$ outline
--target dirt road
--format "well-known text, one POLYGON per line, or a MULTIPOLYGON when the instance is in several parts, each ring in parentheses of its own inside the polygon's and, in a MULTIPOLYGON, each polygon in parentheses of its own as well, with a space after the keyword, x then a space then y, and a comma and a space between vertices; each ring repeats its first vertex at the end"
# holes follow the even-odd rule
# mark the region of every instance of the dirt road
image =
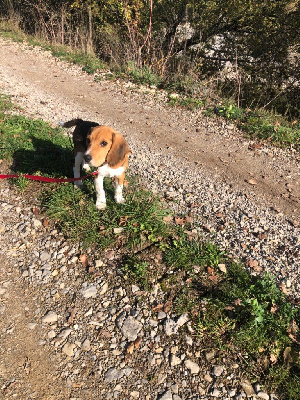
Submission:
MULTIPOLYGON (((164 103, 157 101, 155 93, 148 95, 133 91, 131 87, 105 82, 95 83, 92 77, 85 74, 79 74, 76 67, 73 74, 50 56, 46 58, 44 53, 26 49, 22 50, 14 45, 7 45, 2 41, 0 45, 1 57, 0 66, 4 75, 12 77, 10 83, 16 86, 8 91, 16 95, 16 100, 20 102, 20 96, 34 96, 41 91, 48 94, 53 114, 53 123, 59 118, 59 109, 56 108, 55 99, 62 99, 73 106, 73 116, 80 117, 79 110, 99 115, 99 123, 114 125, 121 132, 125 132, 135 141, 153 146, 153 150, 161 148, 166 153, 170 152, 183 161, 187 159, 195 163, 195 169, 200 168, 210 174, 216 174, 237 189, 247 193, 256 200, 278 208, 287 213, 294 214, 299 205, 300 192, 299 175, 299 154, 265 147, 261 150, 249 150, 249 142, 229 123, 216 122, 205 118, 200 111, 195 113, 169 107, 164 103), (248 184, 249 180, 255 180, 255 185, 248 184), (21 85, 25 86, 19 94, 18 90, 21 85)), ((42 106, 37 99, 36 106, 37 113, 42 106)))

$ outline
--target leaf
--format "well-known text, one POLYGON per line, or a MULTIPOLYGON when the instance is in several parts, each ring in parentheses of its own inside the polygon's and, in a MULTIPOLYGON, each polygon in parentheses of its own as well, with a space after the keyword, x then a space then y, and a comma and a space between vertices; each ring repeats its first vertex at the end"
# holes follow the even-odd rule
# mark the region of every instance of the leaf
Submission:
POLYGON ((33 207, 32 210, 33 214, 36 216, 40 214, 41 210, 37 207, 33 207))
POLYGON ((165 304, 161 303, 153 307, 153 311, 155 312, 159 312, 163 310, 164 309, 164 305, 165 304))
POLYGON ((273 364, 277 363, 278 359, 276 355, 272 354, 270 356, 270 360, 272 364, 273 364))
POLYGON ((136 349, 140 347, 140 344, 142 339, 143 338, 139 337, 134 341, 134 345, 135 349, 136 349))
POLYGON ((88 265, 88 257, 86 255, 82 254, 81 256, 80 254, 79 260, 81 264, 85 267, 89 266, 88 265))
POLYGON ((133 354, 134 349, 135 345, 134 347, 134 342, 132 342, 127 346, 126 351, 126 353, 129 354, 133 354))
POLYGON ((78 308, 73 308, 70 312, 70 316, 69 316, 67 321, 68 325, 71 325, 74 321, 76 314, 78 310, 78 308))
POLYGON ((181 226, 185 224, 185 219, 181 217, 174 217, 174 222, 175 220, 176 225, 181 225, 181 226))
POLYGON ((46 217, 45 220, 44 218, 42 223, 45 228, 49 226, 50 222, 46 217))

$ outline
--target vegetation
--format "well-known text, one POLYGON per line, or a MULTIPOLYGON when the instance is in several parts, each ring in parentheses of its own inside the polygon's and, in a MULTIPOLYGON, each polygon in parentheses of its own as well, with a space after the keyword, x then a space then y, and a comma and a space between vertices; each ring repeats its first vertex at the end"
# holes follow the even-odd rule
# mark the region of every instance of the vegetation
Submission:
MULTIPOLYGON (((93 197, 93 183, 86 179, 83 191, 73 189, 73 184, 59 184, 39 185, 44 211, 71 240, 80 241, 83 247, 93 247, 101 251, 114 250, 120 263, 120 269, 124 277, 139 285, 142 290, 151 289, 154 283, 159 282, 164 291, 170 307, 179 314, 186 311, 190 313, 199 342, 203 344, 203 349, 213 348, 219 352, 219 356, 239 363, 247 372, 248 376, 265 384, 266 388, 277 392, 282 399, 297 400, 300 389, 299 331, 300 321, 300 307, 289 300, 278 288, 273 277, 269 275, 252 276, 242 266, 232 262, 217 246, 194 235, 193 227, 188 219, 181 218, 185 225, 172 223, 173 217, 160 200, 141 188, 137 177, 130 176, 130 186, 126 189, 126 203, 120 206, 114 202, 111 184, 106 180, 108 203, 107 210, 97 211, 93 197)), ((53 130, 47 123, 12 114, 14 107, 6 96, 0 96, 0 158, 12 163, 12 169, 19 173, 39 173, 50 176, 71 176, 72 154, 68 139, 59 128, 53 130), (42 160, 39 151, 43 151, 42 160)), ((38 185, 24 181, 21 189, 30 191, 31 185, 38 185)), ((90 279, 94 278, 91 270, 90 279)))
POLYGON ((181 0, 85 0, 69 0, 62 2, 55 0, 2 0, 0 7, 0 16, 3 20, 12 21, 26 33, 41 38, 49 43, 57 45, 66 45, 83 53, 96 55, 99 59, 124 70, 131 65, 138 69, 144 69, 147 75, 155 75, 167 83, 189 79, 192 83, 194 94, 208 93, 213 89, 235 101, 238 107, 264 108, 286 116, 292 120, 297 119, 299 111, 299 58, 298 23, 300 15, 300 2, 293 0, 246 0, 199 0, 195 1, 181 0))

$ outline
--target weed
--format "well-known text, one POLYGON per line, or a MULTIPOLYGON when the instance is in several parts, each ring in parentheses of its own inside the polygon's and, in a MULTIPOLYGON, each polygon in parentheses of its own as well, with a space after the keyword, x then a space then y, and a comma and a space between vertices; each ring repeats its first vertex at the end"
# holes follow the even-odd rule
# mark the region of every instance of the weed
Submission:
POLYGON ((148 273, 149 266, 147 262, 139 260, 137 257, 128 257, 124 262, 122 269, 125 274, 129 274, 141 287, 142 289, 147 290, 149 289, 149 284, 148 273))
POLYGON ((222 260, 223 254, 214 244, 207 242, 201 242, 194 240, 189 240, 186 234, 182 230, 178 230, 178 234, 171 238, 170 243, 164 254, 164 260, 168 266, 176 266, 176 268, 188 270, 194 265, 199 265, 203 267, 208 267, 206 266, 214 267, 218 265, 222 260))

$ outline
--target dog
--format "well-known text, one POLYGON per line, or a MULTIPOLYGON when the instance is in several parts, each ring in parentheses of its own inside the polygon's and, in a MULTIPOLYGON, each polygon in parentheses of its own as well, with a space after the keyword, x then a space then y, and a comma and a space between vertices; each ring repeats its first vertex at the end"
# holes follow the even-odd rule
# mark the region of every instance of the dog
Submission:
MULTIPOLYGON (((117 203, 124 203, 123 191, 123 187, 125 176, 125 172, 128 165, 128 158, 130 151, 128 144, 122 135, 109 126, 101 125, 96 122, 88 121, 84 121, 81 119, 74 119, 70 121, 58 123, 63 127, 68 128, 75 126, 73 134, 74 152, 75 159, 73 168, 74 178, 80 177, 80 171, 81 163, 84 170, 89 171, 91 166, 97 168, 98 175, 95 178, 96 200, 96 205, 97 209, 102 210, 106 208, 106 198, 103 183, 104 177, 116 177, 115 190, 115 194, 114 198, 117 203)), ((82 186, 82 181, 80 180, 73 183, 76 188, 82 186)))

